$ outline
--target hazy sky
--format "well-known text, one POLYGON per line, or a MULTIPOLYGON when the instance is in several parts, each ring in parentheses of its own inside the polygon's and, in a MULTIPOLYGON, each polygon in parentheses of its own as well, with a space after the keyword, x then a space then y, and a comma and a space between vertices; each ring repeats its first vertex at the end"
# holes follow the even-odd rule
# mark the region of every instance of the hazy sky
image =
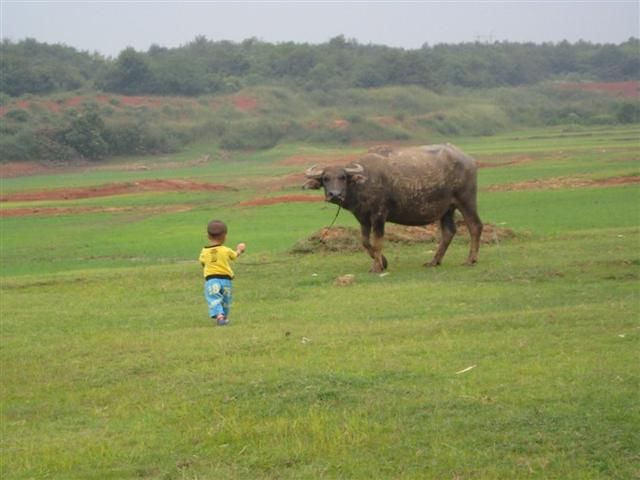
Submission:
POLYGON ((188 43, 200 34, 213 41, 223 40, 240 41, 253 37, 266 42, 323 43, 341 34, 362 44, 375 44, 414 49, 426 44, 455 43, 474 41, 556 42, 585 40, 594 43, 621 43, 632 37, 640 37, 639 0, 557 1, 497 1, 264 1, 260 2, 222 1, 62 1, 0 0, 1 37, 16 41, 31 37, 41 42, 65 44, 79 49, 114 56, 129 46, 144 52, 153 44, 165 47, 175 47, 188 43))

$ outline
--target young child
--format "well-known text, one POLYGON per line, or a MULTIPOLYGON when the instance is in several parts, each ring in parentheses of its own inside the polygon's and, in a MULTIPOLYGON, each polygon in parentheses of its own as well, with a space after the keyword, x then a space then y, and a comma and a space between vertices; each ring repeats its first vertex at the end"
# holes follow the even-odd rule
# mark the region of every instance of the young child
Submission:
POLYGON ((198 259, 203 267, 205 282, 204 294, 207 302, 210 317, 216 320, 218 326, 228 325, 229 321, 229 312, 232 300, 232 281, 234 274, 229 262, 236 260, 245 250, 245 243, 239 243, 235 251, 223 245, 227 234, 227 226, 222 221, 213 220, 208 223, 207 230, 210 245, 203 248, 198 259))

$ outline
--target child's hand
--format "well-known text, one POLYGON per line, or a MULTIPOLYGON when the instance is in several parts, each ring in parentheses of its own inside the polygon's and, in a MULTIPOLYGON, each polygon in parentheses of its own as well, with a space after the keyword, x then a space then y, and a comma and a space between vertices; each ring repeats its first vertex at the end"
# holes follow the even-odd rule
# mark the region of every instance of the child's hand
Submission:
POLYGON ((245 251, 246 247, 245 243, 239 243, 236 248, 237 252, 239 253, 243 253, 245 251))

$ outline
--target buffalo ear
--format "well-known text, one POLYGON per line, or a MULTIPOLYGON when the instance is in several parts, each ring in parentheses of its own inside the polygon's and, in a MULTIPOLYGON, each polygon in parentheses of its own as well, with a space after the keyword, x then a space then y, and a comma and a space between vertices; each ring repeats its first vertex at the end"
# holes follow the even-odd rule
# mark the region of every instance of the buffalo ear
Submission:
POLYGON ((357 184, 361 184, 367 181, 367 177, 361 174, 353 174, 355 175, 351 175, 350 178, 352 182, 357 184))
POLYGON ((317 179, 309 179, 302 187, 304 190, 309 189, 319 189, 323 186, 322 185, 321 181, 317 179))

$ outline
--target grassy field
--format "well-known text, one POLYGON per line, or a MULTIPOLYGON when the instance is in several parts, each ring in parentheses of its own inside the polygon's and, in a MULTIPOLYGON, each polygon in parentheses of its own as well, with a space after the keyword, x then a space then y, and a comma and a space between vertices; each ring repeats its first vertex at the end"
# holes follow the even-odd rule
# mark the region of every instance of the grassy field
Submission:
MULTIPOLYGON (((637 128, 566 131, 552 130, 517 132, 499 137, 459 139, 454 142, 488 166, 480 170, 480 214, 484 221, 515 231, 516 237, 482 245, 478 266, 462 267, 468 249, 465 238, 456 238, 440 268, 424 269, 435 244, 405 245, 388 243, 389 275, 367 274, 370 261, 363 252, 292 254, 292 246, 332 221, 336 208, 322 203, 282 203, 266 206, 239 206, 245 200, 300 192, 298 184, 266 189, 264 179, 281 179, 305 168, 280 161, 291 156, 348 155, 359 149, 334 150, 293 145, 201 165, 190 161, 215 150, 202 144, 176 157, 121 160, 105 167, 2 180, 2 194, 158 178, 180 178, 233 186, 225 192, 151 192, 111 197, 0 203, 0 214, 19 208, 74 208, 78 211, 59 215, 3 216, 1 220, 1 477, 15 479, 361 479, 640 479, 640 190, 637 183, 607 184, 607 179, 640 175, 640 133, 637 128), (206 316, 198 256, 207 220, 223 217, 230 226, 229 243, 246 242, 249 250, 237 263, 231 326, 215 328, 206 316), (338 288, 333 279, 347 273, 355 275, 355 284, 338 288), (536 188, 507 188, 532 179, 540 182, 536 188), (570 178, 596 182, 592 185, 571 186, 570 178)), ((349 213, 341 213, 336 225, 357 226, 349 213)))

